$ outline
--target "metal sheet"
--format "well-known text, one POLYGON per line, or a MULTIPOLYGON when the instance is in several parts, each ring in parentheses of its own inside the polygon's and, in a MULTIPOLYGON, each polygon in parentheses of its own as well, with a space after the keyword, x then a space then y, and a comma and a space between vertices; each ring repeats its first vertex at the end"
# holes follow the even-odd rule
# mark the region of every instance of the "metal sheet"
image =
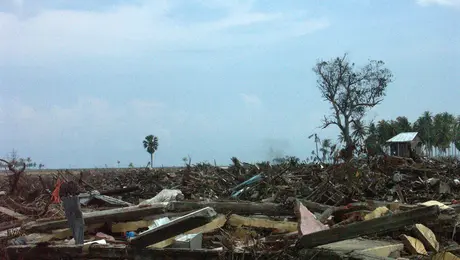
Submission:
POLYGON ((400 142, 410 142, 414 140, 418 133, 419 132, 405 132, 397 135, 388 140, 387 142, 393 143, 400 142))

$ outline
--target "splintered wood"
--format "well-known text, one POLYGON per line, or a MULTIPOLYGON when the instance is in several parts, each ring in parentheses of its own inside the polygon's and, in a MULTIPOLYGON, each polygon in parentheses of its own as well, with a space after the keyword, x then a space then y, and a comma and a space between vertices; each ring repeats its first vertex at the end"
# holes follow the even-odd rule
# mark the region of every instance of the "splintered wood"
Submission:
POLYGON ((305 248, 312 248, 321 245, 362 236, 397 230, 411 224, 432 219, 437 217, 440 211, 438 206, 431 206, 382 217, 374 219, 351 224, 308 234, 301 237, 298 243, 305 248))
POLYGON ((218 215, 212 208, 208 207, 175 219, 168 223, 142 233, 130 240, 131 245, 138 248, 144 248, 150 245, 152 245, 172 237, 183 233, 189 230, 197 228, 206 224, 212 221, 212 219, 218 215))

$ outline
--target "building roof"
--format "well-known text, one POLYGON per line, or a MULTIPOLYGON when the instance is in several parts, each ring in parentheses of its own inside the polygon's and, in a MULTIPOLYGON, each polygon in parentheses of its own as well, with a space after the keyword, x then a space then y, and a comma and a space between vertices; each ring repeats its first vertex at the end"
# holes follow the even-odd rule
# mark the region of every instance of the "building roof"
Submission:
POLYGON ((409 142, 413 141, 418 134, 418 132, 403 132, 405 133, 400 133, 397 135, 386 141, 391 143, 402 142, 409 142))

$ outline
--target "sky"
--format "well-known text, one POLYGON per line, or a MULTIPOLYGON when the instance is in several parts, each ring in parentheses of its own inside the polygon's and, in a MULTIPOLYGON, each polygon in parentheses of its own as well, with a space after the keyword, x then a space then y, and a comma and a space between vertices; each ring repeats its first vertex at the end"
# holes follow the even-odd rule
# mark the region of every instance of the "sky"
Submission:
POLYGON ((368 119, 392 119, 403 115, 414 121, 425 109, 434 113, 446 111, 459 115, 460 77, 460 0, 311 0, 270 1, 266 0, 98 0, 0 0, 0 157, 15 149, 20 156, 27 157, 50 168, 115 167, 120 160, 120 166, 125 167, 131 162, 136 166, 146 165, 150 158, 141 144, 145 136, 151 134, 159 137, 159 148, 155 155, 155 166, 181 165, 183 157, 190 156, 193 163, 204 161, 228 166, 233 155, 247 162, 269 160, 276 156, 293 155, 303 159, 310 156, 315 143, 307 137, 315 132, 322 138, 337 139, 337 128, 320 129, 321 120, 329 111, 329 104, 321 99, 312 68, 319 59, 327 60, 348 53, 351 61, 359 67, 371 59, 382 60, 395 76, 389 87, 384 102, 369 112, 368 119))

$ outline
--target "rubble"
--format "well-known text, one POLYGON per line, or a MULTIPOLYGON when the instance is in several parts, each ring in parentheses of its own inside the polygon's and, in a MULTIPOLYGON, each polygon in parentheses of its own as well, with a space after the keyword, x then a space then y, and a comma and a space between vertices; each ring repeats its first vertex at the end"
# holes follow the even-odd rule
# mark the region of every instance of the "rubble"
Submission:
POLYGON ((457 259, 460 251, 456 229, 459 217, 460 164, 457 160, 412 159, 383 155, 363 159, 355 158, 348 162, 339 164, 302 164, 291 161, 275 165, 268 163, 246 164, 233 159, 234 164, 226 168, 203 164, 176 169, 104 169, 80 172, 60 171, 55 174, 40 175, 14 169, 13 175, 0 177, 0 189, 6 193, 0 197, 0 259, 61 259, 66 256, 75 259, 328 259, 395 259, 399 257, 425 259, 457 259), (71 220, 81 207, 81 233, 76 232, 71 220), (74 203, 72 207, 65 206, 70 197, 74 203))

